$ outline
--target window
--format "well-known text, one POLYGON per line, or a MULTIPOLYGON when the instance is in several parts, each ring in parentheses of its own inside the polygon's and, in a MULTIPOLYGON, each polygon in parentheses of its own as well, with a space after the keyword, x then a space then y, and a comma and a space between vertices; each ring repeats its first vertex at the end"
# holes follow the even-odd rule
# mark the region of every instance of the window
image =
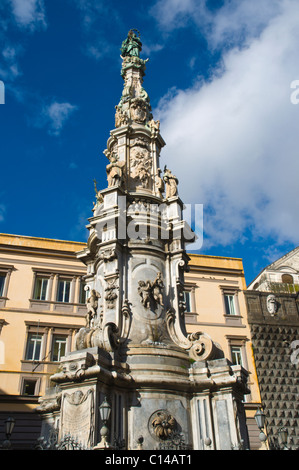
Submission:
POLYGON ((60 279, 58 283, 57 300, 57 301, 62 302, 69 302, 70 298, 70 286, 71 282, 70 280, 66 280, 60 279))
POLYGON ((42 339, 42 335, 41 335, 34 333, 30 333, 28 336, 27 342, 26 355, 26 360, 31 360, 36 361, 40 360, 41 349, 42 339))
POLYGON ((225 310, 227 315, 236 315, 236 312, 234 295, 230 294, 225 294, 224 296, 225 306, 225 310))
POLYGON ((31 396, 35 395, 36 384, 37 382, 36 380, 24 379, 23 383, 22 392, 23 395, 31 395, 31 396))
POLYGON ((231 355, 232 363, 235 365, 243 365, 242 356, 242 354, 241 347, 237 346, 231 346, 231 355))
POLYGON ((34 295, 34 299, 37 300, 46 300, 47 298, 48 280, 47 278, 37 277, 35 282, 34 295))
POLYGON ((192 311, 191 308, 191 292, 189 291, 184 291, 184 299, 186 308, 186 312, 190 312, 192 311))
POLYGON ((0 273, 0 297, 2 297, 3 296, 5 283, 6 275, 5 273, 0 273))
POLYGON ((51 357, 52 361, 59 362, 61 359, 66 353, 66 348, 67 338, 63 336, 54 336, 53 338, 52 351, 52 355, 51 357))
POLYGON ((282 282, 288 284, 292 284, 294 283, 293 276, 289 274, 283 274, 281 280, 282 278, 282 282))

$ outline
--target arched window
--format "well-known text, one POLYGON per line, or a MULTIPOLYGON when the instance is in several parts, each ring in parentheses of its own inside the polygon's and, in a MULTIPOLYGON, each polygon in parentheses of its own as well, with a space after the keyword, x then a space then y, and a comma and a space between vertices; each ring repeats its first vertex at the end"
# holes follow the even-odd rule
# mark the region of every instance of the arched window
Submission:
POLYGON ((294 283, 293 276, 289 274, 283 274, 281 280, 282 278, 282 281, 283 283, 292 284, 294 283))

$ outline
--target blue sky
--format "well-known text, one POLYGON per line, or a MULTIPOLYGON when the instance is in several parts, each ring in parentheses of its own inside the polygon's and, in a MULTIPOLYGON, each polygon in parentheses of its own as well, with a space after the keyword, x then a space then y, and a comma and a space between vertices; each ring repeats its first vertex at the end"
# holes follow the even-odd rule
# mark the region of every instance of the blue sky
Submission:
POLYGON ((111 1, 97 0, 2 0, 0 6, 0 78, 5 86, 5 104, 0 106, 1 141, 0 232, 85 242, 87 218, 91 216, 94 197, 93 179, 97 180, 99 189, 106 186, 106 159, 103 154, 110 130, 114 128, 114 112, 122 91, 120 47, 130 28, 140 30, 143 45, 142 58, 149 58, 144 85, 150 97, 154 118, 161 120, 161 133, 167 144, 162 151, 161 165, 167 164, 179 179, 179 191, 184 203, 204 204, 204 241, 200 253, 243 258, 247 284, 268 264, 298 245, 299 221, 297 210, 298 204, 299 147, 298 142, 299 107, 291 97, 291 83, 299 79, 299 5, 297 0, 239 0, 206 1, 202 0, 111 1))

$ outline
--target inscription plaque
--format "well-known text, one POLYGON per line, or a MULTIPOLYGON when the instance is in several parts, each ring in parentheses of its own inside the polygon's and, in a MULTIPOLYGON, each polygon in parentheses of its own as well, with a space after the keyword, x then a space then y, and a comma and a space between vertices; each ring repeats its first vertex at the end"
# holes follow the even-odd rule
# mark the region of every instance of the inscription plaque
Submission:
POLYGON ((78 442, 84 446, 88 447, 92 444, 93 438, 93 431, 94 401, 93 390, 90 389, 85 393, 79 390, 71 394, 65 393, 63 396, 62 411, 63 417, 62 421, 63 425, 61 432, 61 436, 62 440, 66 435, 71 435, 78 442))

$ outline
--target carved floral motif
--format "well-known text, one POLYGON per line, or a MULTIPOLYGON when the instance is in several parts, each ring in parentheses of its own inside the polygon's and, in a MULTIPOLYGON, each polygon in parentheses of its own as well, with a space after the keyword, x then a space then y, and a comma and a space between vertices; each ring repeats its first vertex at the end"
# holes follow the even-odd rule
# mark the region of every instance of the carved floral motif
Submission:
POLYGON ((174 431, 176 426, 176 421, 174 417, 165 410, 161 410, 155 413, 154 418, 153 418, 151 423, 152 429, 154 433, 157 437, 158 439, 165 440, 170 438, 174 431))

